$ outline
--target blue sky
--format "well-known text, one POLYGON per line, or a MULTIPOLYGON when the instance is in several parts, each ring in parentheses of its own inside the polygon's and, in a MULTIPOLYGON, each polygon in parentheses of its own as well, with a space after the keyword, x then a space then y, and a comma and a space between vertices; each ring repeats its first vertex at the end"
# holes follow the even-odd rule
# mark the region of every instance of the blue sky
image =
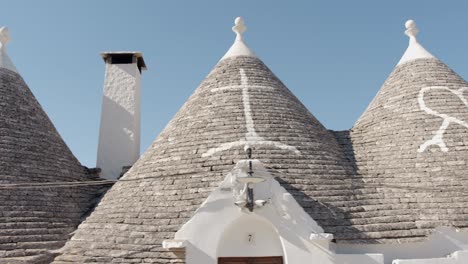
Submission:
POLYGON ((408 40, 404 33, 404 22, 411 17, 416 21, 421 31, 418 37, 423 46, 462 76, 468 77, 468 15, 468 2, 463 1, 202 1, 34 1, 13 0, 1 2, 0 25, 9 27, 12 40, 8 46, 8 51, 17 68, 73 152, 85 166, 95 167, 104 73, 104 64, 99 55, 101 51, 142 50, 149 70, 142 75, 142 152, 147 148, 230 46, 235 37, 231 29, 235 16, 243 16, 248 30, 244 37, 250 47, 327 128, 337 130, 349 129, 368 105, 407 47, 408 40))

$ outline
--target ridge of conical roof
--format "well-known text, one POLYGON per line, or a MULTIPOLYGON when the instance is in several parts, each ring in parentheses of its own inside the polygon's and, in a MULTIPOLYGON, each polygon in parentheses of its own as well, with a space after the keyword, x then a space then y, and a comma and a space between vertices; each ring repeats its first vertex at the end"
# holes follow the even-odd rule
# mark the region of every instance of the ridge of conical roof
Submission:
MULTIPOLYGON (((420 52, 409 56, 407 51, 402 62, 392 72, 362 115, 351 130, 353 157, 356 161, 358 175, 364 179, 370 196, 378 197, 380 206, 370 208, 367 213, 371 215, 376 214, 380 217, 391 217, 395 219, 405 219, 403 223, 392 222, 380 223, 371 218, 366 222, 387 235, 379 237, 386 242, 411 242, 425 239, 436 227, 449 225, 461 228, 468 228, 468 213, 460 211, 456 208, 467 208, 468 202, 463 193, 468 187, 468 183, 460 177, 468 170, 466 159, 468 155, 468 103, 466 99, 468 83, 445 64, 436 58, 420 52), (446 210, 455 210, 460 217, 454 218, 446 214, 446 210), (428 217, 432 218, 430 222, 423 221, 428 217), (378 192, 374 189, 378 185, 378 192)), ((407 23, 408 30, 415 30, 414 23, 407 23)), ((419 49, 412 42, 409 49, 419 49)), ((364 196, 363 203, 371 202, 364 196)))
MULTIPOLYGON (((92 205, 92 201, 96 194, 96 188, 75 186, 71 188, 50 186, 46 188, 40 184, 92 180, 67 146, 21 76, 12 66, 11 60, 3 52, 0 61, 0 181, 2 185, 0 192, 0 222, 9 224, 0 225, 0 240, 8 243, 0 243, 0 251, 6 251, 7 256, 18 259, 28 254, 28 258, 54 258, 46 251, 61 248, 71 233, 81 221, 81 217, 92 205), (27 251, 19 245, 25 241, 30 241, 30 246, 27 251), (16 242, 19 247, 12 247, 16 242)), ((5 38, 5 28, 1 28, 0 37, 3 46, 5 38)))
MULTIPOLYGON (((145 235, 145 240, 152 241, 152 245, 160 245, 164 239, 171 239, 181 226, 186 223, 214 189, 220 184, 237 161, 245 158, 244 149, 247 145, 254 150, 255 158, 262 161, 275 175, 280 182, 325 230, 348 225, 341 212, 349 203, 353 203, 353 190, 347 180, 353 172, 333 134, 322 125, 259 58, 247 55, 227 56, 218 63, 172 119, 153 143, 123 178, 108 191, 96 209, 78 229, 73 240, 68 241, 65 252, 57 261, 73 256, 79 262, 96 260, 108 253, 104 251, 93 251, 104 243, 116 243, 113 246, 126 250, 131 245, 143 245, 144 241, 132 235, 132 228, 122 229, 124 223, 139 223, 142 229, 149 230, 145 235), (340 201, 335 205, 323 206, 330 200, 340 201), (116 233, 109 230, 120 230, 116 240, 116 233), (79 252, 93 252, 85 255, 79 252)), ((146 261, 158 262, 167 257, 160 254, 159 248, 145 253, 146 261)), ((343 228, 337 238, 350 229, 343 228)))

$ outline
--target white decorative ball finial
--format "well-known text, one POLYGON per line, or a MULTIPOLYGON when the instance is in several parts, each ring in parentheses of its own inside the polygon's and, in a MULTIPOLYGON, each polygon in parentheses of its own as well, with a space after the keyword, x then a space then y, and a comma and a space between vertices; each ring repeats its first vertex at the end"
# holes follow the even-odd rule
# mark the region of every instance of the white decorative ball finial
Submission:
POLYGON ((419 32, 419 29, 418 29, 414 20, 408 20, 407 22, 406 20, 405 26, 406 28, 405 33, 409 38, 410 36, 410 40, 415 40, 416 36, 419 32))
POLYGON ((249 48, 246 44, 243 39, 243 35, 242 35, 246 30, 247 29, 242 18, 241 17, 237 17, 234 22, 236 24, 232 27, 232 31, 237 34, 236 35, 235 40, 231 47, 221 59, 222 60, 230 57, 241 56, 248 56, 255 57, 255 55, 249 48))
POLYGON ((235 24, 232 28, 232 29, 236 34, 236 40, 242 40, 242 35, 247 29, 242 18, 243 17, 237 17, 235 20, 235 24))
POLYGON ((417 41, 416 36, 418 34, 419 30, 414 20, 409 20, 405 22, 406 31, 405 29, 405 33, 409 38, 409 44, 407 49, 400 60, 397 65, 400 65, 413 60, 425 58, 436 58, 430 53, 417 41))
POLYGON ((6 44, 10 41, 9 32, 7 27, 0 27, 0 68, 5 68, 15 72, 17 72, 16 68, 9 57, 6 51, 6 44))
POLYGON ((3 47, 10 41, 8 28, 6 27, 1 27, 0 30, 0 47, 3 47))

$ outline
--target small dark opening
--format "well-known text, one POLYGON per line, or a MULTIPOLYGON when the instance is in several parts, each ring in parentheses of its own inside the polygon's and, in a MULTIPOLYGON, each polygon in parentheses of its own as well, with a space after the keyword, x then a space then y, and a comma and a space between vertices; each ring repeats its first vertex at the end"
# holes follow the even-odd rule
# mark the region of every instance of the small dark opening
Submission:
POLYGON ((111 64, 129 64, 133 63, 133 59, 134 55, 132 54, 113 54, 111 57, 111 64))
POLYGON ((118 54, 112 53, 114 54, 106 54, 105 61, 110 64, 131 64, 136 63, 137 66, 141 74, 142 69, 146 70, 146 66, 142 57, 141 56, 137 57, 138 56, 134 53, 124 53, 118 54))

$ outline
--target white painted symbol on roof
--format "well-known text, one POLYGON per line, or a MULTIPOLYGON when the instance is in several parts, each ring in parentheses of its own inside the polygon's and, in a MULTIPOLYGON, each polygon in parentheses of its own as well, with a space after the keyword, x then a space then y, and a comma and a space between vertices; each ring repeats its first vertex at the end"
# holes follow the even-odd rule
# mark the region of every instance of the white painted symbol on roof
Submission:
POLYGON ((242 98, 247 131, 245 137, 245 138, 232 142, 222 144, 218 147, 209 149, 208 151, 202 154, 202 157, 210 156, 218 152, 224 151, 235 147, 249 145, 269 145, 279 149, 288 150, 299 156, 300 152, 296 147, 284 144, 280 142, 266 140, 262 137, 257 134, 254 125, 250 103, 249 88, 263 89, 267 89, 271 90, 275 88, 267 86, 257 86, 259 85, 251 86, 248 85, 248 79, 245 73, 244 69, 240 69, 241 85, 229 86, 217 88, 212 89, 211 92, 215 92, 230 89, 242 89, 242 98))
POLYGON ((426 91, 433 90, 443 90, 448 91, 454 94, 468 107, 468 102, 465 98, 463 94, 466 91, 468 91, 468 87, 464 87, 457 90, 453 90, 443 86, 429 86, 421 89, 418 96, 418 101, 420 109, 431 115, 439 117, 443 119, 442 125, 440 127, 436 132, 433 138, 429 140, 424 143, 419 147, 418 152, 424 152, 429 146, 433 145, 437 145, 443 152, 447 152, 448 149, 443 139, 443 136, 450 123, 456 123, 465 127, 468 128, 468 123, 446 114, 442 114, 426 106, 424 99, 424 95, 426 91))

